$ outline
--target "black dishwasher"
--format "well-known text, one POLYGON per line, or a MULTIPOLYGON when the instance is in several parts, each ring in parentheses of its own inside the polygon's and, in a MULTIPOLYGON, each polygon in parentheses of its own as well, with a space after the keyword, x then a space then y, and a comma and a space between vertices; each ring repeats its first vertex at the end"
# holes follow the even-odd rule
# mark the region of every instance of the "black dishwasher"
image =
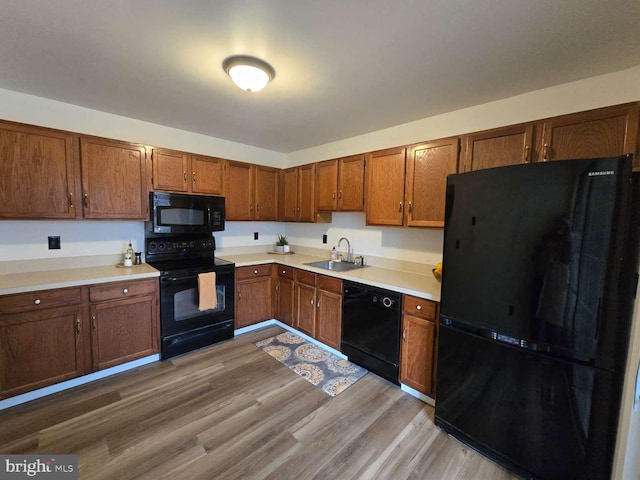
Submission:
POLYGON ((398 385, 399 356, 401 319, 401 295, 395 292, 362 284, 347 281, 343 281, 342 333, 341 350, 351 361, 398 385))

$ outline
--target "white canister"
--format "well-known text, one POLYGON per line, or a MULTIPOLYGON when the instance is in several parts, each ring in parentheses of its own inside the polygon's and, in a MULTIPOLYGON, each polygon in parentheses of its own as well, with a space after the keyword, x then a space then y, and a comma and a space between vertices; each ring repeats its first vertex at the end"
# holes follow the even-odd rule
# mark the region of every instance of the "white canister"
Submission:
POLYGON ((124 266, 126 267, 130 267, 133 265, 132 260, 132 255, 130 252, 126 252, 124 255, 124 266))

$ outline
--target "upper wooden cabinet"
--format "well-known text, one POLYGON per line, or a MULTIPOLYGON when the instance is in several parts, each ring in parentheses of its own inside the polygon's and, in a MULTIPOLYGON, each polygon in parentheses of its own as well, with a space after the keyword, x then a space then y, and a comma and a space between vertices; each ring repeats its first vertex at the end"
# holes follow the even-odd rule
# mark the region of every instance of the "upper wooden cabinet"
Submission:
POLYGON ((92 219, 136 219, 145 220, 148 216, 148 193, 150 189, 150 161, 148 161, 145 146, 95 137, 81 137, 82 197, 84 217, 92 219))
MULTIPOLYGON (((587 158, 611 157, 626 154, 635 154, 638 150, 638 130, 640 119, 638 102, 620 105, 560 116, 534 122, 468 134, 463 137, 463 150, 461 171, 465 172, 487 168, 533 162, 587 158)), ((640 161, 636 156, 634 169, 640 168, 640 161)))
POLYGON ((153 189, 157 190, 216 195, 224 195, 224 159, 217 158, 164 149, 153 149, 152 153, 153 175, 153 189))
POLYGON ((255 166, 255 183, 255 220, 267 221, 271 220, 273 221, 278 220, 279 169, 261 166, 255 166))
POLYGON ((465 172, 488 168, 525 163, 535 161, 534 142, 534 124, 522 124, 470 134, 463 137, 463 151, 461 157, 461 172, 465 172))
MULTIPOLYGON (((611 157, 626 154, 636 154, 638 146, 639 103, 631 103, 617 106, 598 109, 551 118, 544 121, 542 140, 541 161, 585 158, 611 157)), ((639 166, 636 159, 635 168, 639 166)))
POLYGON ((281 171, 281 181, 282 187, 280 197, 280 220, 290 222, 310 222, 321 223, 331 221, 331 214, 326 212, 322 213, 318 213, 315 200, 316 196, 316 164, 310 164, 297 167, 293 167, 281 171))
POLYGON ((226 168, 226 198, 225 207, 227 220, 260 220, 265 221, 278 219, 279 170, 275 168, 255 165, 241 162, 228 161, 226 168))
POLYGON ((331 160, 318 163, 316 169, 316 208, 320 211, 362 211, 364 207, 364 178, 365 162, 364 153, 336 160, 331 160))
POLYGON ((80 199, 80 172, 78 160, 78 138, 70 133, 43 128, 0 121, 0 218, 52 218, 67 219, 80 218, 82 214, 80 199))
POLYGON ((366 201, 366 224, 371 225, 394 225, 399 226, 403 225, 404 210, 405 171, 406 147, 400 147, 366 154, 366 171, 365 175, 366 187, 365 191, 366 201))
POLYGON ((459 138, 450 138, 427 143, 410 146, 407 155, 407 165, 405 195, 405 225, 417 227, 444 227, 444 222, 447 175, 457 173, 459 142, 459 138))

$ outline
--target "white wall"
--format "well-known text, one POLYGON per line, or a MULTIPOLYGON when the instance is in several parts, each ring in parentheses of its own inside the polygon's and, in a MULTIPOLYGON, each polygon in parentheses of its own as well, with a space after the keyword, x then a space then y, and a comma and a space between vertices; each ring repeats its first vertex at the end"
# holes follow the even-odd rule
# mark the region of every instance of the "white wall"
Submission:
MULTIPOLYGON (((356 255, 372 256, 429 264, 435 264, 442 259, 443 235, 442 230, 436 230, 365 226, 365 213, 333 213, 332 224, 305 224, 287 223, 286 232, 290 243, 303 246, 323 249, 327 249, 327 258, 332 247, 336 245, 340 237, 347 237, 353 250, 356 255), (327 234, 327 244, 322 243, 322 234, 327 234)), ((344 241, 339 251, 346 252, 344 241)))
POLYGON ((286 159, 284 154, 234 142, 116 115, 21 93, 0 89, 0 119, 7 120, 127 141, 159 147, 168 148, 270 166, 283 167, 286 159))
POLYGON ((408 144, 448 137, 508 125, 519 123, 606 106, 640 100, 640 64, 634 68, 556 86, 481 105, 439 115, 382 130, 287 154, 287 166, 292 166, 408 144))

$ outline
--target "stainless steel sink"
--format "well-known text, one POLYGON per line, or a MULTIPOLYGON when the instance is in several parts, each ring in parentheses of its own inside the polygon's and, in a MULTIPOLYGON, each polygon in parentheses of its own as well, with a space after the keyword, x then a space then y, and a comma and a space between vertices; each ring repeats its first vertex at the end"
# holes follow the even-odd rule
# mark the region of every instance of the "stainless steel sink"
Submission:
POLYGON ((364 268, 368 265, 355 265, 357 264, 341 261, 342 262, 337 262, 329 260, 325 260, 307 263, 304 264, 307 265, 316 267, 328 270, 337 271, 341 272, 364 268))

